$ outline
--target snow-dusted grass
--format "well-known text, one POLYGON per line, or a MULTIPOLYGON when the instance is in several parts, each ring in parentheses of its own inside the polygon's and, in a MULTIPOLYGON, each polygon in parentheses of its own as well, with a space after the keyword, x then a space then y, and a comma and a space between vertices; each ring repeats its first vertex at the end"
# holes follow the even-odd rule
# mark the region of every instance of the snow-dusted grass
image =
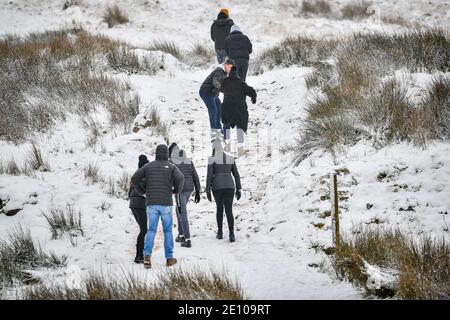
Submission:
POLYGON ((307 116, 302 123, 301 136, 294 148, 297 164, 308 156, 313 151, 320 148, 330 151, 334 155, 344 150, 348 146, 363 138, 371 140, 374 146, 378 148, 394 142, 408 141, 418 145, 425 145, 431 140, 441 139, 448 140, 449 107, 450 81, 446 73, 449 69, 449 37, 443 30, 429 29, 398 35, 357 35, 351 39, 340 43, 334 54, 336 69, 329 63, 317 63, 317 71, 307 78, 307 84, 309 88, 319 87, 322 91, 317 93, 307 108, 307 116), (391 76, 398 69, 416 72, 436 73, 428 78, 417 85, 422 87, 422 95, 417 99, 410 98, 410 89, 403 80, 391 76))
POLYGON ((8 238, 0 240, 0 289, 23 283, 25 284, 40 281, 33 277, 28 271, 39 268, 52 268, 65 266, 66 260, 65 256, 60 257, 52 253, 48 254, 44 252, 34 243, 29 230, 26 230, 21 227, 17 227, 9 236, 8 238))
POLYGON ((61 236, 65 233, 69 233, 73 232, 80 233, 83 237, 83 230, 81 220, 81 212, 76 210, 75 206, 71 203, 66 203, 65 208, 58 207, 53 204, 48 210, 48 212, 44 212, 42 213, 46 220, 49 226, 52 233, 52 238, 56 239, 61 236))
POLYGON ((407 236, 398 230, 368 227, 359 227, 343 238, 340 249, 332 259, 334 269, 340 277, 345 277, 364 286, 368 293, 380 295, 388 294, 403 299, 448 299, 450 295, 450 244, 443 239, 436 240, 429 236, 422 235, 419 239, 407 236), (391 283, 386 288, 384 283, 375 288, 368 282, 372 281, 371 269, 366 264, 384 270, 380 274, 385 273, 396 278, 395 283, 391 283))
POLYGON ((328 0, 303 0, 302 3, 302 14, 306 15, 311 14, 317 14, 326 15, 330 13, 331 13, 331 8, 328 0))
POLYGON ((242 288, 236 280, 231 280, 226 271, 194 269, 186 270, 176 267, 165 271, 159 271, 152 283, 127 270, 118 275, 102 274, 92 274, 81 282, 79 288, 70 288, 56 284, 52 285, 38 285, 30 287, 25 290, 24 298, 30 300, 168 300, 211 300, 240 300, 245 298, 242 288))
POLYGON ((363 0, 352 0, 344 5, 340 10, 341 10, 342 17, 345 19, 362 19, 369 16, 369 12, 367 12, 367 11, 371 4, 367 1, 363 0))
POLYGON ((317 40, 313 38, 301 36, 290 36, 278 44, 263 51, 259 54, 251 65, 251 72, 256 75, 260 74, 275 67, 288 67, 296 65, 301 66, 311 66, 319 61, 326 59, 335 48, 338 43, 337 40, 317 40))
POLYGON ((153 56, 143 56, 141 59, 137 53, 124 46, 117 48, 113 48, 106 56, 109 63, 112 68, 117 71, 126 73, 130 74, 135 73, 141 73, 154 74, 158 71, 164 69, 164 61, 153 56))
POLYGON ((0 84, 3 94, 0 100, 0 136, 13 141, 20 141, 38 132, 49 130, 56 120, 65 120, 68 112, 87 116, 103 108, 108 112, 110 126, 120 126, 126 133, 131 122, 138 113, 139 98, 131 92, 127 83, 119 79, 115 79, 105 74, 108 67, 105 55, 120 44, 101 36, 93 36, 82 30, 58 30, 58 31, 30 34, 27 38, 9 37, 5 40, 0 41, 0 69, 4 76, 0 79, 0 84))

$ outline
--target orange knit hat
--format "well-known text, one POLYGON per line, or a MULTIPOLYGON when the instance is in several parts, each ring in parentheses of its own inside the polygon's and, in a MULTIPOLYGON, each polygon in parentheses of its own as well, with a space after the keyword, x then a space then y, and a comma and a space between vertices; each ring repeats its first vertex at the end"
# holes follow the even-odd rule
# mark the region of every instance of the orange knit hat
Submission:
POLYGON ((224 13, 228 18, 229 16, 229 10, 226 8, 221 8, 219 13, 224 13))

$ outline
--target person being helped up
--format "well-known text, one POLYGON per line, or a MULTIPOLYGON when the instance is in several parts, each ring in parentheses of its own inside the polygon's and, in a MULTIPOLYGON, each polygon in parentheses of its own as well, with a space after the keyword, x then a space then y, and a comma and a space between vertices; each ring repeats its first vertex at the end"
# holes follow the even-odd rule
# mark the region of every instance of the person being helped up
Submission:
POLYGON ((167 145, 162 144, 157 146, 156 151, 156 159, 137 170, 131 179, 133 185, 137 192, 142 196, 146 196, 146 202, 149 228, 145 239, 144 250, 144 268, 151 268, 151 256, 152 252, 159 219, 161 217, 164 236, 164 247, 167 267, 174 265, 177 261, 173 256, 173 248, 174 244, 172 232, 172 208, 173 204, 172 199, 172 194, 178 194, 182 190, 184 183, 184 179, 183 175, 177 167, 168 161, 169 155, 169 151, 167 145), (142 180, 145 180, 145 190, 140 184, 142 180))
POLYGON ((211 38, 214 43, 216 53, 218 62, 220 64, 224 62, 226 57, 225 46, 225 41, 226 37, 230 34, 230 27, 234 24, 233 20, 229 18, 229 10, 225 8, 220 10, 216 20, 214 20, 211 26, 211 38))
MULTIPOLYGON (((143 258, 144 240, 148 229, 147 226, 147 219, 145 199, 141 194, 137 192, 132 183, 130 183, 129 194, 128 192, 129 202, 129 206, 140 228, 140 232, 137 238, 136 251, 136 255, 134 261, 136 263, 143 263, 143 258)), ((138 163, 138 169, 142 168, 145 164, 150 163, 145 155, 140 155, 138 163)), ((145 180, 143 179, 140 183, 142 189, 145 189, 145 180)))
POLYGON ((238 26, 235 23, 230 30, 230 35, 226 38, 225 43, 225 49, 227 57, 233 59, 235 63, 238 68, 238 72, 241 79, 245 82, 249 63, 249 57, 252 52, 252 44, 247 36, 243 34, 238 26))
POLYGON ((234 61, 228 58, 224 63, 216 67, 208 76, 204 81, 201 86, 199 92, 200 97, 204 102, 208 110, 210 124, 211 130, 211 138, 214 139, 222 130, 221 119, 220 121, 221 113, 220 109, 221 107, 221 102, 219 98, 219 90, 223 80, 229 72, 231 68, 234 64, 234 61))
POLYGON ((190 248, 191 246, 189 223, 187 215, 187 204, 195 188, 195 203, 200 203, 200 184, 198 175, 194 165, 191 159, 187 158, 186 154, 183 149, 182 151, 176 143, 172 143, 169 149, 169 154, 171 162, 177 166, 184 176, 184 185, 181 192, 177 197, 177 215, 178 235, 175 241, 180 242, 182 247, 190 248))
POLYGON ((208 158, 206 190, 208 200, 211 201, 211 190, 212 192, 216 203, 217 211, 216 215, 218 230, 216 235, 217 239, 223 239, 223 233, 222 229, 223 221, 223 212, 225 208, 229 231, 229 242, 235 242, 234 225, 234 220, 232 208, 234 195, 236 189, 236 199, 239 200, 241 196, 241 185, 239 173, 233 157, 223 152, 222 142, 220 138, 216 138, 213 142, 212 147, 212 156, 208 158))
POLYGON ((229 153, 231 149, 230 136, 230 127, 234 129, 235 125, 237 129, 238 151, 238 157, 244 156, 244 132, 247 132, 249 114, 248 113, 246 101, 246 96, 251 97, 252 104, 256 103, 257 92, 253 88, 249 86, 241 79, 239 77, 237 73, 236 66, 233 66, 230 71, 228 77, 224 79, 220 90, 224 95, 223 102, 221 108, 221 116, 223 124, 225 143, 225 151, 229 153))

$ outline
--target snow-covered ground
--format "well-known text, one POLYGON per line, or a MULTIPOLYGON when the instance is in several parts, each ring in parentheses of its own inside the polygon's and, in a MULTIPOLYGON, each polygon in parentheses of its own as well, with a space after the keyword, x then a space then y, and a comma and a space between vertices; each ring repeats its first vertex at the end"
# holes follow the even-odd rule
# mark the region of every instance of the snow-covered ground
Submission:
MULTIPOLYGON (((175 253, 181 267, 206 266, 225 267, 239 279, 248 297, 258 299, 362 299, 363 291, 309 266, 320 263, 326 256, 312 248, 318 245, 331 246, 331 228, 329 192, 329 172, 340 168, 339 187, 347 199, 341 202, 342 214, 342 229, 346 231, 361 223, 397 227, 414 235, 427 233, 450 240, 448 214, 450 207, 450 145, 446 143, 433 143, 424 150, 404 143, 377 150, 361 142, 352 147, 335 161, 326 153, 316 152, 297 167, 291 166, 292 154, 280 152, 280 146, 292 145, 311 93, 306 88, 305 77, 312 69, 293 67, 270 71, 258 76, 248 76, 247 83, 258 90, 258 103, 249 105, 250 121, 247 143, 249 154, 237 160, 243 187, 243 198, 235 204, 237 242, 215 239, 215 207, 202 193, 202 201, 197 205, 190 203, 189 208, 193 248, 187 249, 176 246, 175 253)), ((69 265, 77 265, 85 272, 107 268, 113 270, 125 268, 150 277, 158 270, 165 268, 162 246, 162 234, 158 234, 152 269, 147 271, 132 262, 138 228, 125 200, 107 195, 102 185, 89 183, 84 176, 84 169, 90 163, 97 163, 103 175, 118 178, 124 170, 131 175, 136 168, 138 155, 144 153, 153 159, 155 146, 165 140, 149 130, 124 135, 119 131, 107 132, 94 149, 86 146, 86 133, 77 117, 55 126, 51 134, 41 135, 38 141, 50 163, 51 172, 36 172, 36 178, 0 175, 0 198, 10 198, 8 209, 23 208, 16 216, 0 215, 0 237, 6 236, 16 225, 28 227, 43 249, 69 256, 69 265), (53 241, 43 214, 52 204, 62 206, 71 202, 81 212, 85 235, 71 240, 67 237, 53 241)), ((79 5, 62 10, 63 1, 2 1, 0 5, 0 34, 20 34, 75 25, 132 43, 138 47, 146 47, 155 39, 174 40, 180 47, 188 49, 194 42, 209 41, 209 26, 219 7, 230 7, 232 17, 251 38, 258 50, 281 40, 287 35, 300 33, 320 37, 332 37, 357 31, 396 31, 400 27, 367 20, 359 22, 318 18, 305 19, 294 14, 295 1, 162 1, 95 1, 81 0, 79 5), (108 30, 101 17, 106 4, 118 4, 128 12, 131 22, 108 30)), ((209 126, 206 108, 198 95, 199 86, 213 66, 193 69, 167 57, 168 68, 154 76, 140 75, 125 76, 141 97, 143 112, 147 107, 156 106, 165 121, 171 124, 169 137, 186 150, 196 165, 204 188, 207 158, 210 154, 209 126)), ((412 22, 450 27, 449 1, 373 1, 383 10, 395 12, 412 22)), ((16 145, 0 140, 0 157, 8 161, 12 156, 20 163, 24 158, 29 145, 16 145)), ((41 272, 48 280, 65 279, 64 269, 56 272, 41 272)))

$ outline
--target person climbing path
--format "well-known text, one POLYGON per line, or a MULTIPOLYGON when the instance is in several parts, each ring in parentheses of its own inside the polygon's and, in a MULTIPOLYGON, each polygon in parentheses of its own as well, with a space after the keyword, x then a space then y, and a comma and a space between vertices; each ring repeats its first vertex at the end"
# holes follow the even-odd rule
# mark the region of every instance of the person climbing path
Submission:
POLYGON ((239 77, 245 82, 248 69, 249 63, 250 54, 252 53, 252 44, 247 36, 243 34, 238 26, 235 23, 230 30, 230 34, 225 40, 225 49, 227 57, 234 60, 235 64, 238 68, 239 77))
POLYGON ((212 41, 214 42, 215 51, 217 56, 218 63, 220 64, 224 62, 226 57, 225 45, 225 41, 226 37, 230 34, 230 27, 234 24, 233 20, 229 18, 229 10, 225 8, 222 8, 219 13, 216 20, 214 20, 211 26, 211 30, 210 32, 212 41))

